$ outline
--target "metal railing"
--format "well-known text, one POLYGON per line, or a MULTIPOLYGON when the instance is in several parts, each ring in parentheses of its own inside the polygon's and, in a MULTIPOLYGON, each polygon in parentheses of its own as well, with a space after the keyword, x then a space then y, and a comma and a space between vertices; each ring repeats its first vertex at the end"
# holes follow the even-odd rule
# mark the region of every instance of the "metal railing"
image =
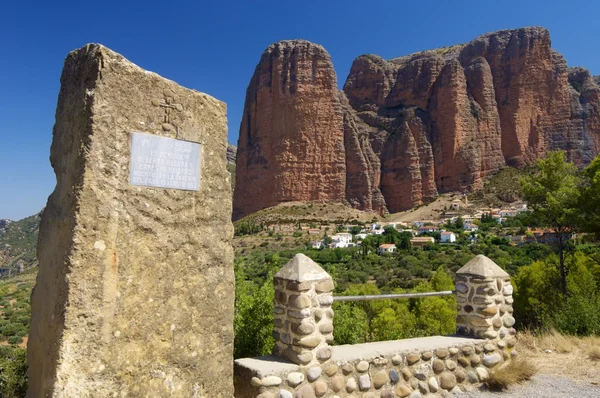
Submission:
POLYGON ((438 292, 410 293, 402 294, 388 294, 372 295, 350 296, 334 296, 333 299, 334 302, 355 301, 365 301, 383 299, 415 298, 426 297, 447 296, 456 294, 456 291, 440 291, 438 292))

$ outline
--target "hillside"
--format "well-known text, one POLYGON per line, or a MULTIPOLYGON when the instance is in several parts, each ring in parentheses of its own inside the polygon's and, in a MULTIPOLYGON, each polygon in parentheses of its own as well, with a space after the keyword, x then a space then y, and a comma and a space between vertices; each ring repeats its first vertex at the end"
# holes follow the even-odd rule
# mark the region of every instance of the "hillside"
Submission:
POLYGON ((36 252, 37 238, 42 212, 36 214, 18 221, 8 223, 4 228, 0 228, 0 276, 2 277, 24 271, 37 265, 36 252))

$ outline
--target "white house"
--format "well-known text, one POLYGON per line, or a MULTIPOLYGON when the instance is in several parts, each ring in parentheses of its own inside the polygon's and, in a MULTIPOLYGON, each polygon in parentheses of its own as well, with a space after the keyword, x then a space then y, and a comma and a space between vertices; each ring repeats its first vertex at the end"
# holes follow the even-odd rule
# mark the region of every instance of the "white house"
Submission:
POLYGON ((355 236, 357 240, 363 240, 368 236, 371 234, 363 233, 358 233, 360 234, 356 234, 355 236))
POLYGON ((463 225, 463 229, 466 231, 470 232, 474 232, 478 230, 478 226, 474 224, 470 223, 466 223, 463 225))
POLYGON ((372 223, 371 226, 371 230, 374 231, 372 230, 377 230, 382 229, 382 226, 380 224, 376 223, 372 223))
POLYGON ((323 241, 313 241, 312 244, 312 249, 322 249, 324 246, 323 241))
POLYGON ((441 242, 444 243, 454 243, 456 240, 456 236, 453 232, 449 231, 443 231, 441 234, 441 242))
POLYGON ((380 256, 381 255, 388 253, 392 253, 395 252, 396 248, 397 247, 393 244, 381 244, 377 250, 377 252, 380 256))
POLYGON ((328 246, 331 248, 345 248, 349 247, 349 244, 347 242, 336 240, 335 240, 328 246))
POLYGON ((338 233, 336 234, 331 236, 332 240, 334 241, 338 241, 347 243, 351 243, 352 241, 352 234, 350 233, 338 233))

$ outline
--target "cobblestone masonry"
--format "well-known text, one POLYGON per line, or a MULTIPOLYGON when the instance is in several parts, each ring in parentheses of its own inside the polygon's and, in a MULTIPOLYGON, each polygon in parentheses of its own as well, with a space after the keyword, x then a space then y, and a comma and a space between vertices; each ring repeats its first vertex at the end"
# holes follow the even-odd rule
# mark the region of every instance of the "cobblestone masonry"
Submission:
MULTIPOLYGON (((512 289, 508 275, 485 256, 477 256, 458 271, 456 284, 459 313, 457 320, 458 332, 471 338, 449 337, 434 337, 348 346, 328 347, 324 344, 331 341, 329 327, 325 335, 318 333, 318 326, 329 323, 329 316, 314 316, 323 311, 316 286, 326 278, 321 278, 321 267, 302 258, 305 270, 310 268, 319 278, 299 288, 292 279, 276 278, 276 321, 277 353, 289 348, 299 353, 294 359, 307 354, 303 361, 294 361, 299 366, 285 365, 278 366, 276 357, 260 358, 255 367, 253 359, 237 360, 235 366, 235 398, 249 398, 378 397, 402 397, 417 398, 428 394, 442 396, 476 387, 489 376, 489 371, 516 355, 512 311, 512 289), (287 333, 289 337, 281 337, 296 318, 284 317, 294 311, 305 311, 306 316, 300 319, 307 325, 304 335, 296 336, 294 332, 287 333), (297 346, 301 336, 316 337, 314 342, 320 342, 313 347, 297 346), (289 297, 298 295, 298 291, 306 295, 305 304, 299 305, 300 299, 289 297), (347 355, 337 355, 338 351, 359 353, 349 361, 347 355), (329 349, 327 357, 319 357, 318 352, 329 349), (265 370, 264 365, 273 362, 274 366, 265 370), (283 339, 292 343, 282 343, 283 339), (326 323, 320 323, 325 317, 326 323)), ((300 260, 296 256, 290 263, 300 260)), ((295 264, 294 273, 300 269, 295 264)))
POLYGON ((274 349, 274 354, 284 357, 295 363, 304 365, 328 360, 332 354, 328 344, 333 341, 333 311, 331 307, 333 300, 332 291, 334 287, 333 280, 319 265, 303 254, 298 254, 274 276, 275 292, 274 319, 274 330, 273 335, 276 341, 274 349))

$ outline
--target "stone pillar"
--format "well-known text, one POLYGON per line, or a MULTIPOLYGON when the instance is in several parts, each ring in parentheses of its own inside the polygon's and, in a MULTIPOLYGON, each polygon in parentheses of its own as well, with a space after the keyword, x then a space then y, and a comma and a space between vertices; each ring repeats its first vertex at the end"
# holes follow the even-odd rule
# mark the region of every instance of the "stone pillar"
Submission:
POLYGON ((511 284, 509 275, 490 259, 482 255, 478 255, 456 272, 456 296, 458 307, 458 315, 456 321, 458 334, 489 339, 502 339, 509 335, 515 335, 513 327, 515 320, 513 316, 512 298, 513 288, 511 284))
POLYGON ((39 273, 32 297, 32 319, 28 345, 29 381, 28 397, 231 397, 233 393, 233 310, 234 290, 230 176, 226 169, 227 124, 225 104, 205 94, 185 88, 154 73, 143 70, 120 55, 100 45, 90 44, 67 55, 62 73, 50 159, 58 181, 43 213, 38 242, 39 273), (135 136, 142 140, 133 152, 135 136), (189 186, 189 177, 199 176, 195 183, 189 186))
POLYGON ((332 291, 334 287, 332 278, 315 262, 303 254, 297 254, 274 276, 275 294, 274 317, 274 330, 273 334, 276 341, 273 353, 288 359, 297 364, 304 365, 327 361, 332 354, 328 343, 333 342, 333 311, 331 307, 333 300, 332 291))

